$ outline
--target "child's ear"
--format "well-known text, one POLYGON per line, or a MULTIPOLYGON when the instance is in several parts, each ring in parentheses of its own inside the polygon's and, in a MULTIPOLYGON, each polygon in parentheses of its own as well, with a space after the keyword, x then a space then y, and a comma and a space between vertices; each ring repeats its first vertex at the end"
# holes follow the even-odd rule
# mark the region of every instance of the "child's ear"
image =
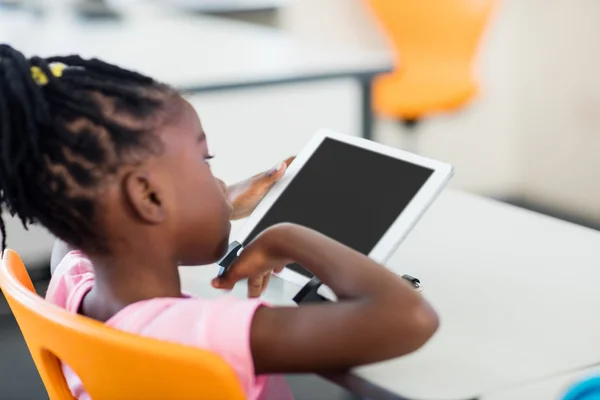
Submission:
POLYGON ((152 224, 158 224, 164 221, 165 217, 165 212, 158 189, 149 178, 148 174, 143 172, 135 171, 125 175, 123 183, 123 193, 133 212, 144 222, 152 224))

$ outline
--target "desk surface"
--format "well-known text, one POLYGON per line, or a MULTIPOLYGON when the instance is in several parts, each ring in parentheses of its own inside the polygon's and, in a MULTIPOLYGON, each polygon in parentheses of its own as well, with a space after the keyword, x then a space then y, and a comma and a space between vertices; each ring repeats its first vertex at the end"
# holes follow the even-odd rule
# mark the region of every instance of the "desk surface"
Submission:
MULTIPOLYGON (((589 365, 600 360, 600 320, 594 317, 600 308, 600 294, 596 288, 600 277, 600 233, 492 201, 449 190, 439 198, 387 264, 398 273, 408 273, 421 279, 424 286, 424 294, 441 316, 441 329, 426 346, 412 355, 383 363, 355 369, 346 384, 359 392, 365 387, 364 381, 398 395, 419 400, 468 399, 519 385, 529 381, 589 365)), ((215 270, 207 267, 183 269, 182 278, 186 290, 205 296, 218 295, 208 284, 215 270)), ((298 288, 274 278, 265 296, 267 300, 280 304, 288 304, 298 288)), ((244 295, 244 287, 237 287, 234 294, 244 295)))
POLYGON ((0 40, 13 46, 27 54, 44 56, 75 53, 88 57, 97 57, 144 73, 182 89, 199 91, 297 81, 366 75, 370 75, 390 70, 392 66, 390 54, 384 51, 341 50, 298 41, 275 29, 211 17, 183 15, 169 10, 145 8, 127 13, 122 21, 91 22, 70 17, 68 12, 54 12, 48 17, 39 19, 14 13, 0 13, 0 40))
POLYGON ((389 262, 391 269, 420 277, 425 287, 424 294, 441 315, 441 330, 422 350, 411 356, 356 370, 358 375, 395 393, 418 399, 466 399, 532 379, 570 370, 600 361, 600 320, 595 317, 600 306, 600 292, 596 289, 600 276, 600 233, 496 202, 449 191, 438 200, 389 262))

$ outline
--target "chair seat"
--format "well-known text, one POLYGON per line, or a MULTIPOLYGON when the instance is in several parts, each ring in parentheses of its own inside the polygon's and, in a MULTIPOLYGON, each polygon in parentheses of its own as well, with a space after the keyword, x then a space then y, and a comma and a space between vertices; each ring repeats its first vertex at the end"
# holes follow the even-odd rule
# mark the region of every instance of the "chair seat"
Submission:
POLYGON ((396 72, 380 76, 375 80, 373 90, 373 108, 378 115, 405 120, 419 119, 427 115, 439 112, 454 110, 464 105, 474 98, 478 90, 478 86, 468 71, 447 69, 438 67, 433 70, 424 69, 412 70, 403 68, 396 72))

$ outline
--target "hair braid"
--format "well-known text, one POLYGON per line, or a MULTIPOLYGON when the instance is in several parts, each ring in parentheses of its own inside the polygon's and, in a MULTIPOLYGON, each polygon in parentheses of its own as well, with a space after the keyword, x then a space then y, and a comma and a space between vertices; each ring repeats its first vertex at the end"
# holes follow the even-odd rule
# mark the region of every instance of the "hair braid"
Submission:
MULTIPOLYGON (((94 220, 97 210, 95 199, 96 187, 105 176, 127 161, 125 156, 131 150, 150 150, 151 135, 159 111, 166 107, 174 90, 143 75, 94 59, 87 60, 75 55, 45 58, 33 57, 29 59, 10 46, 0 44, 0 158, 0 207, 20 219, 26 229, 30 223, 40 222, 55 235, 75 246, 96 250, 105 248, 102 230, 94 220), (47 81, 39 85, 32 75, 32 67, 39 69, 47 81), (53 75, 52 63, 63 63, 66 67, 59 78, 53 75)), ((6 225, 0 216, 0 232, 2 236, 2 249, 6 248, 6 225)))

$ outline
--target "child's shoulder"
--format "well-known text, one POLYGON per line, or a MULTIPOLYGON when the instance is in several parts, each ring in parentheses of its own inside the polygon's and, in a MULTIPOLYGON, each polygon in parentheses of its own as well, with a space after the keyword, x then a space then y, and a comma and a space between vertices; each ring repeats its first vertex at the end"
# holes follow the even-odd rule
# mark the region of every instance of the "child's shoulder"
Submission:
POLYGON ((235 343, 243 336, 249 336, 252 319, 257 308, 265 304, 260 300, 250 300, 240 299, 230 296, 225 296, 214 299, 207 299, 190 296, 180 298, 157 298, 134 303, 126 307, 109 320, 107 324, 116 328, 139 333, 143 333, 163 339, 168 339, 185 344, 202 345, 209 347, 216 342, 222 342, 230 340, 235 343))
POLYGON ((94 276, 92 264, 88 258, 80 251, 71 251, 62 259, 56 268, 51 278, 46 295, 46 300, 66 309, 71 311, 76 312, 80 302, 75 299, 80 293, 82 297, 93 286, 94 276))
POLYGON ((82 251, 78 250, 72 250, 65 255, 56 268, 53 274, 53 278, 63 276, 72 276, 81 275, 87 273, 93 273, 93 269, 91 261, 87 257, 82 251))

